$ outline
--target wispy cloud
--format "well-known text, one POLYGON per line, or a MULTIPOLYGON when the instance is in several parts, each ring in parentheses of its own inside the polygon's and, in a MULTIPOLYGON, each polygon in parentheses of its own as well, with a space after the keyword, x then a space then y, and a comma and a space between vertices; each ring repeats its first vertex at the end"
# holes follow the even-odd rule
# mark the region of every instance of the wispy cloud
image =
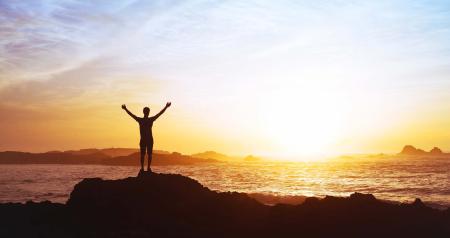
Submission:
MULTIPOLYGON (((227 108, 233 113, 242 113, 242 108, 234 107, 238 103, 253 105, 277 88, 294 88, 299 95, 308 94, 324 85, 329 90, 352 97, 364 107, 375 101, 377 106, 388 103, 386 113, 407 108, 439 105, 450 88, 449 78, 450 46, 450 5, 445 1, 400 0, 396 1, 342 1, 334 0, 312 1, 112 1, 44 1, 0 1, 0 98, 5 104, 31 108, 50 104, 56 106, 96 98, 96 102, 116 102, 123 98, 132 101, 144 101, 163 94, 176 98, 187 108, 200 107, 204 110, 189 116, 203 116, 203 112, 215 111, 217 115, 223 115, 216 105, 227 108), (395 104, 388 104, 390 100, 396 100, 395 104)), ((233 127, 245 129, 249 125, 236 123, 233 127)), ((253 110, 250 114, 259 114, 253 110)))

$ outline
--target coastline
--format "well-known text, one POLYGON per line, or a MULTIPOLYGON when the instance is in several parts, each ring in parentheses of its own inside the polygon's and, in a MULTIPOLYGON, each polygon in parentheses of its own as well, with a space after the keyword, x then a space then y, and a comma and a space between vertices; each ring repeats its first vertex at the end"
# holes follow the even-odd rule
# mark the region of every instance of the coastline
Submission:
POLYGON ((435 237, 448 237, 450 233, 450 208, 441 211, 427 207, 418 199, 410 204, 393 204, 378 200, 373 195, 356 193, 348 197, 306 198, 302 204, 296 205, 279 204, 271 206, 265 205, 243 193, 229 192, 215 193, 195 180, 177 174, 167 174, 147 173, 136 177, 114 180, 104 180, 97 178, 85 179, 75 186, 66 205, 48 202, 17 204, 10 203, 0 204, 0 236, 5 237, 37 237, 38 235, 48 237, 75 237, 79 236, 116 237, 145 237, 151 235, 162 237, 247 237, 251 236, 270 237, 289 237, 295 235, 304 235, 318 237, 326 237, 330 235, 344 235, 348 237, 397 237, 401 236, 420 237, 426 236, 435 237))

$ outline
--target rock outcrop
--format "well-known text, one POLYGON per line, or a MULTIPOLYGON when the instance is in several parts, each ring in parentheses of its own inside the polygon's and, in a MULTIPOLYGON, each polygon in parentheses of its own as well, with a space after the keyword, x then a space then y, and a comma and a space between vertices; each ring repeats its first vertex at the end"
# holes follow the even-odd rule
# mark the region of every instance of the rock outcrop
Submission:
POLYGON ((446 153, 443 152, 440 148, 436 147, 435 147, 431 150, 428 152, 425 151, 421 149, 415 148, 415 147, 410 145, 405 145, 400 153, 400 155, 405 155, 422 156, 426 155, 441 156, 450 156, 450 154, 446 153))
POLYGON ((440 148, 436 147, 435 147, 428 153, 435 155, 442 155, 443 153, 443 152, 440 148))
POLYGON ((0 204, 0 237, 299 237, 450 237, 450 212, 432 209, 426 206, 418 199, 413 204, 393 204, 377 200, 373 195, 356 193, 348 197, 306 198, 301 205, 264 205, 242 193, 220 193, 210 190, 194 180, 180 175, 146 173, 139 176, 119 180, 85 179, 74 187, 67 204, 42 203, 12 204, 0 204))
POLYGON ((400 153, 400 154, 407 155, 423 155, 427 153, 424 150, 415 148, 416 147, 409 145, 408 145, 404 146, 404 147, 400 153))

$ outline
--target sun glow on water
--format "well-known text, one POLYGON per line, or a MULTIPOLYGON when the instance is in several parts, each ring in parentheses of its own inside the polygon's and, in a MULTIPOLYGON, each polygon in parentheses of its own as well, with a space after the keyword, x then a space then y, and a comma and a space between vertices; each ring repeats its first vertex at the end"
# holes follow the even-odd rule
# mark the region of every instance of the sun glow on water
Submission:
MULTIPOLYGON (((450 198, 448 191, 450 180, 447 172, 450 168, 450 161, 446 158, 433 158, 430 164, 430 158, 403 159, 386 157, 376 157, 370 158, 356 157, 350 160, 342 159, 332 160, 326 163, 316 162, 283 162, 267 161, 250 163, 246 162, 238 162, 189 165, 180 166, 176 165, 153 166, 154 171, 158 173, 175 173, 191 177, 212 190, 221 191, 233 191, 249 193, 270 194, 278 196, 298 195, 303 196, 347 196, 354 192, 372 193, 378 198, 387 200, 411 202, 418 197, 426 201, 446 207, 450 206, 450 198)), ((49 201, 65 202, 73 188, 82 178, 91 177, 100 177, 106 179, 116 179, 136 175, 136 168, 131 166, 72 165, 31 165, 27 166, 15 165, 0 165, 0 181, 9 181, 10 184, 0 183, 0 189, 6 192, 0 193, 0 202, 24 202, 31 199, 38 201, 51 200, 49 201), (20 177, 14 176, 21 173, 20 177)))

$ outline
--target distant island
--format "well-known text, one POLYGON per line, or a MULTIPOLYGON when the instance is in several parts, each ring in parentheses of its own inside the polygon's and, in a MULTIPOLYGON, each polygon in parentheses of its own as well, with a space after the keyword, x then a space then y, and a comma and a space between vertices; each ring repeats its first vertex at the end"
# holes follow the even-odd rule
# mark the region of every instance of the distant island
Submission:
MULTIPOLYGON (((140 153, 138 148, 106 148, 102 149, 92 148, 87 149, 60 151, 50 151, 42 153, 36 153, 16 151, 6 151, 0 152, 0 164, 89 164, 106 165, 129 166, 139 166, 139 161, 140 153)), ((184 165, 204 163, 239 162, 259 162, 265 159, 260 157, 249 155, 243 157, 231 156, 213 151, 206 151, 201 153, 197 153, 189 155, 185 155, 178 152, 170 152, 162 150, 154 150, 152 165, 184 165)), ((401 151, 397 156, 421 156, 425 157, 450 158, 450 153, 445 153, 440 148, 435 147, 429 151, 417 148, 411 145, 405 145, 401 151)), ((384 154, 370 155, 377 157, 390 155, 384 154)), ((350 156, 341 156, 338 158, 345 158, 350 159, 354 157, 350 156)))
POLYGON ((436 147, 435 147, 428 152, 422 149, 417 148, 411 145, 405 145, 399 155, 418 156, 429 156, 446 157, 450 157, 450 153, 444 153, 440 148, 436 147))
POLYGON ((233 157, 220 153, 213 151, 207 151, 200 153, 192 154, 193 157, 207 159, 211 159, 224 161, 228 161, 232 160, 237 159, 237 157, 233 157))
MULTIPOLYGON (((139 166, 139 161, 140 153, 138 149, 128 148, 108 148, 104 149, 87 149, 63 151, 51 151, 43 153, 36 153, 13 151, 8 151, 0 152, 0 164, 87 164, 110 165, 135 166, 139 166)), ((215 163, 220 161, 207 158, 200 158, 175 152, 170 153, 166 151, 155 150, 152 165, 177 165, 203 163, 215 163)))
POLYGON ((260 238, 285 237, 444 237, 450 237, 450 209, 438 210, 427 207, 419 199, 409 204, 394 204, 378 200, 371 194, 354 193, 348 197, 336 197, 328 196, 322 199, 311 197, 307 198, 299 205, 278 204, 271 206, 263 204, 243 193, 212 191, 194 180, 180 175, 170 174, 143 173, 136 177, 114 180, 103 180, 99 178, 85 179, 75 186, 68 201, 64 204, 46 202, 10 203, 0 204, 0 237, 199 237, 256 237, 260 238))
MULTIPOLYGON (((35 153, 16 151, 6 151, 0 152, 0 164, 87 164, 110 165, 135 166, 139 166, 139 160, 140 154, 139 149, 131 148, 109 148, 101 149, 91 148, 87 149, 60 151, 52 151, 41 153, 35 153)), ((152 165, 180 165, 204 163, 219 163, 225 161, 258 161, 261 159, 250 155, 242 158, 238 157, 233 157, 223 154, 211 151, 189 155, 184 155, 178 152, 171 152, 160 150, 154 150, 152 165)))
POLYGON ((205 151, 205 152, 193 154, 191 156, 193 157, 206 159, 210 159, 222 161, 241 161, 254 162, 263 160, 263 158, 257 157, 252 155, 248 155, 244 157, 235 156, 231 156, 213 151, 205 151))

